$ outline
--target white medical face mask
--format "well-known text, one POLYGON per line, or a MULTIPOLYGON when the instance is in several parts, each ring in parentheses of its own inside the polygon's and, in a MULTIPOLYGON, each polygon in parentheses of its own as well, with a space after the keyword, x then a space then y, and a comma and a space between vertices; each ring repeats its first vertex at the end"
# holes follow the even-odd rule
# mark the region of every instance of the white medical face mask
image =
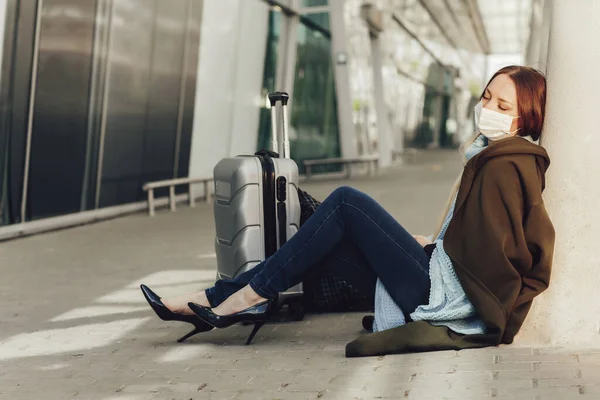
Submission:
POLYGON ((514 133, 521 128, 511 132, 510 130, 514 118, 520 118, 518 117, 514 117, 484 108, 481 101, 474 107, 475 115, 475 126, 479 132, 490 140, 497 141, 513 136, 514 133))

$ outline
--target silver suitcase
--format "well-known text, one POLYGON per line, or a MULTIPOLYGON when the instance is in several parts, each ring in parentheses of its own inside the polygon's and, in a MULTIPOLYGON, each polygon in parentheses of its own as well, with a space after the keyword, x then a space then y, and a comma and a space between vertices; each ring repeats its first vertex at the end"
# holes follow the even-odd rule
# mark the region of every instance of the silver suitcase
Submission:
MULTIPOLYGON (((223 159, 214 167, 214 214, 216 229, 217 280, 232 278, 252 268, 271 255, 299 230, 301 210, 298 195, 298 168, 296 163, 289 158, 289 139, 286 114, 289 95, 283 92, 269 93, 272 116, 272 152, 262 150, 253 155, 244 155, 223 159), (278 140, 277 103, 280 103, 282 139, 278 140), (280 157, 275 152, 279 151, 280 157)), ((302 282, 279 295, 279 306, 287 304, 293 320, 300 320, 304 317, 303 293, 302 282)))

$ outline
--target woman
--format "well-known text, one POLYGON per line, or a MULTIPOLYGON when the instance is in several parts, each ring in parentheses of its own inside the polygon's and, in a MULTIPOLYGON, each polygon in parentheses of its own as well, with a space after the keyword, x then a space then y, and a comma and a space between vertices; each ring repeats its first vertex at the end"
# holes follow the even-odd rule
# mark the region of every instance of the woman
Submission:
POLYGON ((548 287, 554 242, 554 231, 541 197, 545 184, 544 174, 550 163, 546 151, 535 143, 541 135, 544 115, 546 87, 544 75, 533 69, 516 65, 500 69, 488 83, 475 109, 475 119, 478 135, 465 147, 466 165, 450 197, 445 217, 433 242, 422 236, 412 236, 374 200, 359 191, 346 187, 336 189, 297 233, 271 257, 235 279, 218 281, 215 286, 200 292, 162 301, 149 289, 142 285, 143 293, 162 319, 183 319, 195 324, 197 332, 226 327, 240 321, 251 321, 256 324, 248 343, 266 319, 279 292, 284 291, 318 268, 326 268, 374 300, 375 310, 374 333, 362 336, 347 345, 346 356, 363 356, 402 352, 469 348, 511 343, 522 324, 534 298, 548 287))

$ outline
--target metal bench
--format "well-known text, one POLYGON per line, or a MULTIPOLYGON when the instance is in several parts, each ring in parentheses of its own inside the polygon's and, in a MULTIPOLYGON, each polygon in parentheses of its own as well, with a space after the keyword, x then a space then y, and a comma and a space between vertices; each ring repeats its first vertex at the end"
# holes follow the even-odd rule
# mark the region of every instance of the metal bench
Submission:
POLYGON ((369 172, 372 176, 377 171, 379 158, 378 154, 377 155, 363 156, 353 158, 332 158, 322 159, 304 160, 303 163, 305 170, 305 174, 307 181, 312 177, 312 167, 315 165, 342 164, 345 166, 347 179, 351 177, 351 170, 350 165, 355 164, 362 164, 366 163, 369 164, 369 172))
POLYGON ((209 183, 213 181, 213 178, 187 178, 181 178, 158 181, 146 183, 143 187, 143 190, 148 192, 148 204, 149 216, 153 217, 155 214, 154 191, 156 189, 165 187, 169 187, 169 203, 171 212, 176 210, 175 186, 182 185, 189 185, 188 194, 190 208, 195 206, 195 199, 192 186, 193 184, 202 183, 204 184, 204 199, 206 203, 210 203, 209 183))
POLYGON ((415 148, 406 148, 402 151, 394 151, 393 154, 393 159, 396 160, 399 158, 410 163, 414 163, 417 161, 417 157, 419 153, 419 150, 415 148))

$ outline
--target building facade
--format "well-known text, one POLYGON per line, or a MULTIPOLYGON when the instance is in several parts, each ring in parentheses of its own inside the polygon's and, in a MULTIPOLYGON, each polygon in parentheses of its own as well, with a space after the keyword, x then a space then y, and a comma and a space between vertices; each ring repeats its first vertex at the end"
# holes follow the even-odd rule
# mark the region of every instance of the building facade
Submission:
MULTIPOLYGON (((471 0, 444 3, 420 0, 268 0, 6 0, 0 2, 0 62, 0 225, 10 225, 143 202, 143 183, 185 176, 210 177, 215 164, 223 157, 251 153, 270 144, 270 111, 265 96, 272 90, 289 91, 291 155, 301 166, 301 160, 378 154, 383 167, 406 147, 454 147, 472 132, 471 109, 484 84, 487 44, 471 0)), ((316 172, 336 171, 330 166, 316 172)))

